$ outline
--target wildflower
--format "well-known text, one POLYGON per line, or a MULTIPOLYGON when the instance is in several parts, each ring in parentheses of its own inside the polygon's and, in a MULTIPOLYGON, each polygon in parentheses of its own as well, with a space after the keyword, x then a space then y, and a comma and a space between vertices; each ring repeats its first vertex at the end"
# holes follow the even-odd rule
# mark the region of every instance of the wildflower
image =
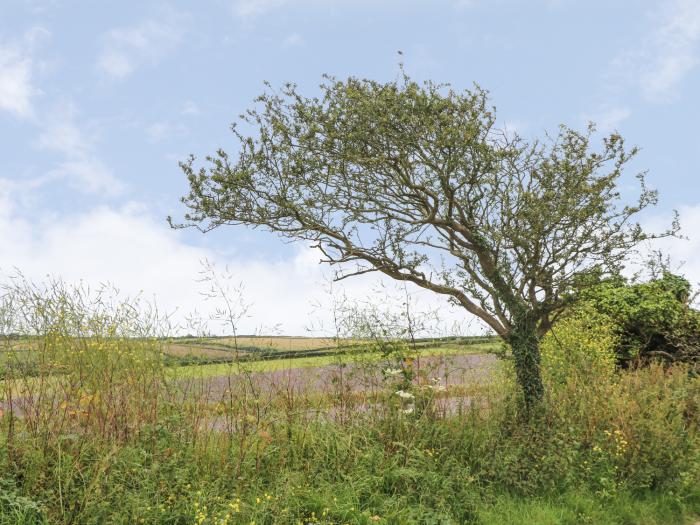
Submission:
POLYGON ((442 392, 446 391, 446 387, 444 385, 437 383, 436 384, 428 385, 429 386, 427 387, 436 392, 442 392))
POLYGON ((408 399, 412 399, 415 397, 412 393, 404 391, 405 390, 399 390, 394 393, 403 399, 408 400, 408 399))
POLYGON ((405 409, 401 411, 405 414, 410 414, 414 412, 414 407, 412 404, 405 409))
POLYGON ((402 370, 400 369, 388 368, 384 370, 384 374, 388 376, 396 376, 402 373, 402 370))

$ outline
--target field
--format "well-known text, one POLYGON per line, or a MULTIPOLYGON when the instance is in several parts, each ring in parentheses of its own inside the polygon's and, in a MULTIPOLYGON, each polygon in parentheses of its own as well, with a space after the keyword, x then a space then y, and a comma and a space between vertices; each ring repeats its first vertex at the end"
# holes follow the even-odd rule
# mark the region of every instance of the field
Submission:
MULTIPOLYGON (((238 338, 220 337, 201 337, 161 338, 157 345, 167 367, 183 367, 177 373, 184 375, 204 375, 229 374, 231 367, 246 363, 245 369, 252 371, 273 371, 291 368, 320 366, 354 360, 358 356, 371 360, 379 360, 382 354, 371 341, 306 337, 272 336, 243 336, 238 338)), ((499 343, 492 337, 450 337, 448 338, 426 339, 410 342, 410 347, 422 355, 477 353, 487 353, 498 349, 499 343)), ((7 340, 0 350, 0 367, 31 369, 43 353, 37 348, 42 344, 38 338, 27 337, 13 340, 7 340)))
MULTIPOLYGON (((163 350, 166 355, 175 358, 173 362, 196 363, 237 360, 262 360, 293 359, 316 356, 344 355, 368 350, 375 343, 369 340, 340 338, 329 338, 274 336, 244 336, 235 338, 226 337, 178 338, 165 341, 163 350)), ((413 349, 449 352, 467 351, 476 345, 494 345, 497 341, 491 337, 450 337, 442 338, 419 339, 409 342, 413 349)))
POLYGON ((177 357, 214 358, 230 357, 237 352, 240 354, 249 353, 267 354, 277 352, 295 352, 332 350, 349 344, 326 338, 273 336, 268 337, 258 336, 243 336, 238 338, 224 337, 206 337, 196 338, 190 337, 178 338, 168 342, 165 349, 166 353, 177 357))
POLYGON ((117 330, 101 324, 84 335, 52 325, 42 334, 7 337, 2 340, 0 403, 0 524, 147 523, 214 525, 245 524, 462 524, 692 523, 700 512, 700 438, 699 427, 700 383, 681 366, 610 372, 586 364, 556 365, 557 379, 537 413, 526 413, 518 395, 510 356, 496 338, 458 337, 413 340, 402 337, 371 338, 360 334, 343 338, 279 337, 152 337, 116 334, 117 330))

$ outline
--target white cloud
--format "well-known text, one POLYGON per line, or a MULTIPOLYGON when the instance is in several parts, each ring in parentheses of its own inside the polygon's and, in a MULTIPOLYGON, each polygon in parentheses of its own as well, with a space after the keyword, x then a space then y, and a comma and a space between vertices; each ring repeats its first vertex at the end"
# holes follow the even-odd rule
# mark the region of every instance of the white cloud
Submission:
POLYGON ((50 32, 42 26, 34 26, 26 30, 20 39, 10 42, 0 42, 0 111, 7 111, 21 118, 28 118, 34 116, 34 108, 33 99, 42 92, 34 86, 33 77, 37 71, 41 71, 45 64, 35 59, 36 50, 39 45, 50 37, 50 32))
POLYGON ((650 68, 642 74, 642 85, 643 91, 648 98, 654 99, 668 96, 690 71, 698 65, 698 45, 700 41, 700 3, 696 0, 677 0, 663 15, 663 22, 654 35, 652 40, 655 51, 652 56, 650 68))
POLYGON ((259 16, 284 5, 287 0, 235 0, 232 5, 233 12, 237 17, 244 18, 259 16))
MULTIPOLYGON (((654 241, 651 248, 660 250, 670 257, 672 269, 684 275, 696 289, 700 289, 700 259, 698 255, 700 251, 700 204, 683 206, 678 209, 681 228, 681 234, 687 239, 673 238, 667 238, 654 241)), ((660 215, 650 219, 644 226, 651 232, 662 232, 670 226, 672 218, 668 215, 660 215)))
POLYGON ((60 0, 25 0, 25 4, 29 7, 33 14, 40 15, 45 14, 58 5, 60 0))
POLYGON ((91 156, 86 157, 80 157, 73 159, 68 159, 62 162, 53 170, 48 173, 49 177, 68 180, 72 187, 84 193, 104 193, 108 195, 119 195, 123 190, 123 185, 100 160, 91 156))
POLYGON ((17 188, 18 184, 15 180, 0 178, 0 219, 9 217, 10 214, 16 209, 17 205, 15 198, 17 195, 17 188))
POLYGON ((595 123, 599 132, 603 134, 608 134, 614 131, 617 131, 620 124, 625 120, 631 116, 631 111, 625 107, 606 106, 600 109, 596 112, 592 114, 586 114, 582 115, 582 119, 587 122, 591 122, 595 123))
POLYGON ((119 79, 123 79, 129 76, 135 69, 135 65, 130 57, 121 50, 111 49, 106 49, 100 56, 98 60, 98 67, 110 76, 119 79))
POLYGON ((38 140, 38 145, 41 149, 58 153, 63 157, 57 166, 48 172, 45 178, 46 182, 56 179, 66 179, 74 187, 82 192, 91 193, 101 192, 112 195, 116 195, 124 189, 120 182, 96 155, 93 142, 83 133, 76 123, 75 110, 71 107, 64 107, 51 116, 46 122, 38 140))
POLYGON ((8 111, 19 117, 25 118, 33 115, 32 97, 36 90, 32 85, 32 62, 31 58, 23 54, 16 46, 0 44, 0 110, 8 111))
POLYGON ((679 85, 690 72, 698 66, 700 49, 700 3, 696 0, 675 0, 671 2, 662 3, 660 10, 652 14, 652 19, 658 22, 647 41, 641 44, 637 49, 623 53, 614 60, 612 65, 615 73, 624 75, 626 80, 638 85, 643 96, 648 100, 662 102, 674 96, 679 85))
MULTIPOLYGON (((234 281, 244 283, 246 300, 253 303, 251 317, 240 327, 243 333, 251 333, 258 327, 279 325, 285 334, 304 334, 309 324, 322 325, 327 333, 332 333, 332 315, 329 309, 316 309, 314 304, 329 305, 329 299, 323 290, 324 272, 314 251, 300 246, 286 259, 251 258, 250 254, 226 255, 207 248, 189 245, 184 241, 182 232, 171 230, 163 220, 150 217, 147 206, 131 203, 120 208, 98 207, 82 213, 60 217, 38 215, 30 220, 22 217, 15 209, 0 207, 0 252, 1 270, 7 276, 15 267, 32 279, 41 280, 47 275, 59 276, 70 282, 82 281, 92 286, 107 282, 112 283, 128 297, 142 292, 146 299, 154 297, 161 310, 172 312, 179 308, 172 320, 181 322, 184 314, 195 309, 206 315, 214 306, 201 298, 202 284, 195 282, 201 268, 200 261, 206 258, 221 267, 228 266, 234 281)), ((377 282, 376 278, 365 276, 343 282, 342 290, 350 297, 356 299, 367 297, 377 282)), ((440 306, 447 322, 467 318, 459 311, 451 311, 445 302, 428 292, 418 293, 421 307, 440 306)), ((3 199, 3 182, 0 178, 0 205, 3 199)))
POLYGON ((170 13, 159 20, 147 20, 131 27, 117 28, 106 33, 103 37, 103 49, 97 60, 97 66, 100 71, 112 78, 122 80, 128 77, 142 64, 155 64, 176 47, 181 41, 184 35, 184 16, 170 13))

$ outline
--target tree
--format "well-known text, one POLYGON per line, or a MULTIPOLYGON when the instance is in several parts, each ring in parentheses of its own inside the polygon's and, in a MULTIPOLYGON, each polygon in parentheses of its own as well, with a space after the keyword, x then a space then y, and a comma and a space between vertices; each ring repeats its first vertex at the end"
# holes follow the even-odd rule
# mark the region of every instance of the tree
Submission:
POLYGON ((275 92, 268 83, 266 92, 255 100, 257 105, 240 117, 247 134, 235 123, 231 128, 241 147, 233 159, 222 149, 207 158, 207 167, 196 167, 193 155, 180 165, 189 179, 190 191, 181 201, 189 208, 184 224, 206 231, 226 224, 262 227, 289 239, 309 241, 324 254, 322 262, 341 265, 336 278, 378 271, 392 278, 410 282, 444 296, 485 322, 512 347, 517 377, 529 407, 543 395, 538 342, 578 288, 593 278, 617 272, 630 251, 648 236, 632 219, 641 209, 656 203, 657 195, 644 185, 644 173, 638 175, 641 193, 634 204, 621 206, 616 183, 637 149, 625 149, 622 137, 615 133, 604 139, 599 152, 591 150, 592 125, 583 134, 563 126, 555 137, 532 143, 496 127, 495 109, 489 107, 487 93, 477 86, 462 93, 435 82, 417 83, 403 73, 398 80, 386 83, 352 78, 343 81, 324 76, 320 98, 304 98, 292 83, 275 92))

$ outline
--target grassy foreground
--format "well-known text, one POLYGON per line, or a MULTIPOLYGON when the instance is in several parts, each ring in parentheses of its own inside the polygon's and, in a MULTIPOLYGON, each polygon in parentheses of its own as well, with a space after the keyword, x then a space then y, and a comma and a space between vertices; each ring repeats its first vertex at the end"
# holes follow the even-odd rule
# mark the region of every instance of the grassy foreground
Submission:
MULTIPOLYGON (((563 352, 557 345, 543 344, 543 370, 548 387, 546 397, 534 413, 524 414, 509 361, 461 384, 446 380, 447 368, 416 367, 417 350, 403 339, 377 340, 375 352, 347 353, 340 364, 337 355, 249 362, 239 369, 226 365, 166 367, 163 339, 145 336, 131 309, 84 311, 63 297, 43 300, 33 310, 34 345, 22 349, 32 367, 5 367, 0 385, 0 525, 75 524, 195 524, 199 525, 346 524, 689 524, 700 515, 700 380, 682 366, 664 367, 657 365, 619 372, 587 350, 604 341, 572 324, 563 352), (279 381, 274 367, 349 364, 353 367, 336 366, 325 383, 279 381)), ((17 338, 2 341, 9 352, 17 338)), ((437 348, 423 352, 447 353, 455 350, 437 348)))
POLYGON ((255 392, 239 374, 231 377, 231 390, 215 400, 198 398, 197 381, 179 385, 188 395, 174 395, 174 385, 157 381, 159 370, 144 366, 144 355, 108 370, 112 383, 96 367, 93 386, 87 380, 73 393, 65 383, 65 397, 51 412, 34 383, 36 399, 17 404, 27 412, 12 418, 5 408, 0 435, 0 524, 78 523, 247 524, 494 523, 572 524, 587 523, 685 524, 700 513, 700 445, 697 414, 700 386, 682 369, 653 368, 628 372, 584 384, 566 384, 552 391, 537 415, 524 419, 508 367, 472 395, 466 409, 448 411, 451 393, 442 391, 432 377, 406 377, 406 371, 386 377, 384 400, 368 409, 361 398, 330 386, 322 404, 306 392, 255 392))

